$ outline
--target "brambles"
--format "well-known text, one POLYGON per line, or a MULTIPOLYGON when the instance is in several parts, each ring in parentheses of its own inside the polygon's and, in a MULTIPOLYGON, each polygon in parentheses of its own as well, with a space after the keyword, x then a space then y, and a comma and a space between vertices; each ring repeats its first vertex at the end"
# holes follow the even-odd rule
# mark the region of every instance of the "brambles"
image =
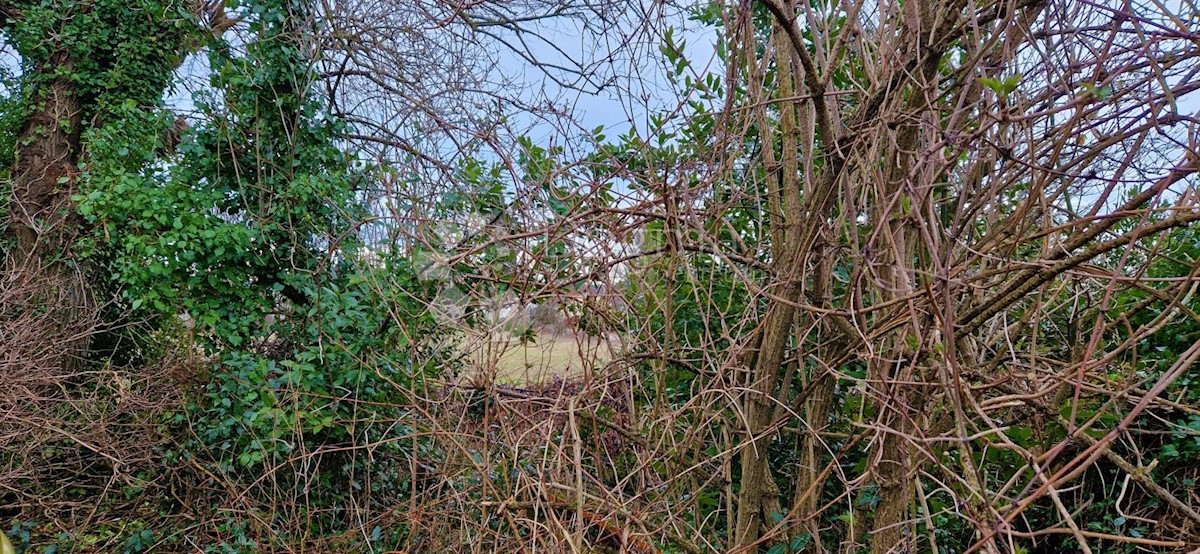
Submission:
POLYGON ((678 10, 663 2, 440 2, 252 0, 226 3, 0 2, 4 39, 20 61, 0 104, 7 263, 0 291, 0 370, 14 386, 0 395, 0 510, 20 547, 111 551, 708 552, 1174 552, 1193 547, 1200 525, 1195 490, 1200 428, 1194 370, 1200 358, 1197 154, 1194 14, 1179 6, 1083 2, 708 2, 678 10), (632 122, 596 124, 558 99, 571 89, 615 95, 632 122), (190 100, 166 107, 169 90, 199 83, 190 100), (531 96, 528 68, 554 86, 531 96), (583 32, 588 52, 568 51, 583 32))

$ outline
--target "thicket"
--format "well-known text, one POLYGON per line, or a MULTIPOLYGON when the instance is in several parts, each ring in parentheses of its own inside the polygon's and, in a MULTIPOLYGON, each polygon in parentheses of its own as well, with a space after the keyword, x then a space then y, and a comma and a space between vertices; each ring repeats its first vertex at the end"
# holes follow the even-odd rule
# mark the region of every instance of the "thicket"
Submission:
POLYGON ((394 2, 0 0, 0 30, 15 65, 0 75, 0 209, 4 263, 0 299, 0 518, 19 552, 872 552, 1186 552, 1200 544, 1200 372, 1200 207, 1196 61, 1196 11, 1174 6, 1078 2, 705 2, 669 11, 690 35, 627 2, 394 2), (505 45, 560 87, 614 91, 627 100, 654 87, 673 102, 613 137, 489 82, 487 46, 505 45), (583 369, 546 382, 506 383, 498 376, 505 349, 536 347, 546 323, 577 341, 583 369), (520 49, 565 29, 610 39, 611 51, 590 61, 520 49), (715 35, 712 66, 688 53, 698 27, 715 35), (524 116, 562 123, 554 140, 515 127, 524 116))

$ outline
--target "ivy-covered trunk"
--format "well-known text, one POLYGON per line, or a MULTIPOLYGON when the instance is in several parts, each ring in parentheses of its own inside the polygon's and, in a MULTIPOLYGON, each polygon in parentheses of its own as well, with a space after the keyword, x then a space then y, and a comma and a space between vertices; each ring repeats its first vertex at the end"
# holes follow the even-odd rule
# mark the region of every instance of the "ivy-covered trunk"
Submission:
POLYGON ((8 229, 13 239, 13 247, 10 253, 10 268, 36 274, 43 269, 57 268, 65 263, 65 247, 69 246, 77 218, 70 216, 70 198, 78 173, 82 108, 75 87, 61 74, 71 72, 72 62, 66 52, 60 52, 44 63, 38 72, 49 79, 33 78, 33 82, 42 82, 30 96, 34 99, 29 116, 23 126, 16 146, 8 229))
POLYGON ((77 88, 70 79, 74 64, 69 52, 59 51, 36 65, 35 73, 26 81, 31 84, 29 112, 19 132, 14 151, 7 231, 11 240, 6 262, 7 282, 35 292, 28 306, 0 306, 0 314, 8 314, 34 306, 52 314, 52 328, 42 330, 50 339, 63 342, 59 360, 44 360, 56 366, 67 366, 87 349, 89 331, 86 326, 97 308, 84 267, 72 257, 70 250, 78 231, 79 219, 72 208, 71 199, 79 174, 78 164, 81 151, 82 104, 77 88))
MULTIPOLYGON (((134 111, 157 111, 184 48, 184 39, 194 27, 187 12, 158 2, 120 2, 110 1, 85 2, 0 2, 0 26, 4 41, 20 55, 19 100, 5 119, 16 127, 5 233, 5 278, 9 285, 26 287, 33 294, 22 296, 25 306, 0 306, 0 317, 6 318, 27 309, 38 309, 52 315, 53 325, 42 331, 45 340, 60 345, 61 359, 42 362, 65 368, 86 355, 91 327, 99 308, 89 261, 77 248, 87 229, 72 198, 78 193, 84 167, 89 161, 88 140, 107 125, 122 127, 128 123, 121 115, 134 111)), ((139 127, 139 132, 156 140, 156 130, 139 127)))

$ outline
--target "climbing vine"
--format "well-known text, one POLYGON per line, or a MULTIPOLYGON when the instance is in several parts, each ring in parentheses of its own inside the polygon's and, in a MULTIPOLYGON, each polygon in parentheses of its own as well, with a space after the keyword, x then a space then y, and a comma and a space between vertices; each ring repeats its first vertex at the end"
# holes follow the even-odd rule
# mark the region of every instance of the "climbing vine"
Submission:
MULTIPOLYGON (((21 2, 12 7, 21 16, 5 21, 5 38, 21 56, 20 73, 0 119, 0 132, 29 142, 66 137, 65 167, 48 183, 26 180, 70 199, 51 208, 70 214, 58 228, 65 250, 58 255, 92 275, 89 284, 110 330, 91 341, 89 354, 96 364, 155 365, 159 342, 192 342, 210 363, 183 406, 164 416, 173 438, 160 452, 170 475, 196 485, 215 475, 242 488, 249 504, 271 505, 282 495, 306 494, 307 501, 286 510, 214 524, 214 533, 235 532, 241 553, 279 541, 280 534, 336 533, 346 525, 347 507, 365 487, 403 493, 408 481, 394 470, 419 446, 414 439, 402 439, 406 386, 421 375, 453 367, 432 340, 444 332, 422 306, 436 291, 402 258, 369 249, 356 238, 365 211, 356 193, 371 176, 356 169, 355 157, 336 142, 345 125, 329 113, 313 85, 312 19, 305 2, 258 0, 238 3, 102 2, 21 2), (181 61, 193 54, 203 55, 208 87, 192 96, 187 118, 170 111, 163 99, 175 91, 181 61), (238 26, 236 39, 204 27, 215 17, 201 10, 219 10, 222 27, 238 26), (360 445, 381 442, 373 467, 353 454, 360 445), (61 98, 70 99, 69 118, 33 117, 57 112, 61 98), (273 472, 269 488, 259 478, 265 467, 273 472), (316 495, 306 492, 314 481, 325 484, 316 495), (294 465, 297 455, 322 463, 294 465)), ((16 140, 13 150, 0 150, 0 159, 15 163, 27 154, 16 140)), ((142 527, 129 540, 148 545, 157 534, 142 527)))

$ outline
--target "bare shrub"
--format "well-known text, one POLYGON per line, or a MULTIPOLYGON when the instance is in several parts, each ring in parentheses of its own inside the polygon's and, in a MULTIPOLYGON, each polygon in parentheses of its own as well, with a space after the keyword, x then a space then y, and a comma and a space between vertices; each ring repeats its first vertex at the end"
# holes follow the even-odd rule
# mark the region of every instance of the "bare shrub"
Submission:
POLYGON ((182 400, 180 383, 194 375, 198 366, 197 354, 186 349, 166 347, 150 366, 120 367, 102 361, 77 359, 65 362, 63 357, 77 355, 68 345, 81 343, 102 332, 98 308, 83 310, 70 302, 78 298, 65 283, 44 275, 37 279, 18 279, 19 272, 8 272, 0 280, 0 372, 6 383, 0 390, 0 509, 6 520, 47 519, 66 532, 84 529, 98 521, 136 508, 147 497, 128 493, 154 489, 166 437, 161 431, 163 414, 182 400), (71 318, 60 317, 62 309, 71 313, 71 318))

